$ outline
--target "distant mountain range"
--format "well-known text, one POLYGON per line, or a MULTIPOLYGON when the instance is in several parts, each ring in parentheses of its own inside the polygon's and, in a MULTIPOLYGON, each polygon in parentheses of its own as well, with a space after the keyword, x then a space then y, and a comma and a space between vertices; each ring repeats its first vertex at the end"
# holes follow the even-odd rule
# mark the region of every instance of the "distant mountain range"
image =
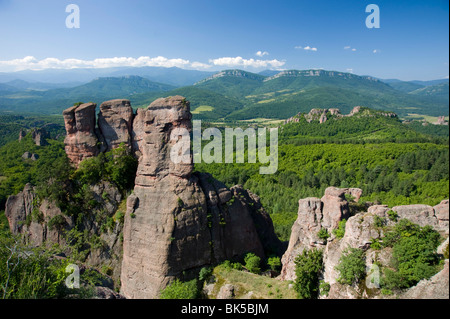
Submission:
POLYGON ((114 68, 89 68, 67 69, 26 70, 17 72, 4 73, 0 72, 0 83, 3 83, 15 80, 22 80, 28 82, 40 82, 56 84, 67 83, 83 84, 91 81, 97 78, 104 77, 120 77, 130 75, 140 76, 152 81, 157 82, 164 83, 175 86, 184 86, 191 85, 200 80, 213 74, 215 72, 211 72, 192 70, 187 70, 174 67, 170 68, 158 67, 116 67, 114 68))
POLYGON ((283 119, 288 118, 300 112, 308 112, 312 108, 338 108, 344 113, 349 112, 354 106, 358 105, 395 112, 401 116, 406 116, 410 113, 437 116, 449 114, 449 80, 421 81, 382 80, 369 76, 360 76, 343 72, 320 70, 286 70, 282 72, 267 70, 258 74, 240 70, 225 70, 217 73, 169 68, 142 67, 138 68, 85 69, 63 70, 25 71, 11 73, 0 73, 0 111, 58 114, 76 102, 93 102, 98 103, 115 98, 129 98, 135 107, 142 107, 159 97, 178 94, 185 96, 190 101, 194 117, 209 120, 242 120, 256 118, 266 118, 283 119))
POLYGON ((195 86, 210 91, 223 94, 229 98, 238 99, 244 106, 240 109, 230 114, 225 118, 232 120, 258 118, 286 118, 299 112, 307 112, 312 108, 332 108, 336 107, 347 113, 355 106, 359 105, 373 108, 393 111, 402 116, 412 113, 434 115, 448 115, 449 98, 445 93, 445 87, 448 93, 448 81, 436 85, 426 87, 417 85, 408 92, 396 89, 387 83, 370 76, 360 76, 348 73, 322 70, 286 70, 271 76, 265 76, 238 70, 226 70, 218 73, 197 83, 195 86), (421 94, 421 89, 425 89, 421 94))

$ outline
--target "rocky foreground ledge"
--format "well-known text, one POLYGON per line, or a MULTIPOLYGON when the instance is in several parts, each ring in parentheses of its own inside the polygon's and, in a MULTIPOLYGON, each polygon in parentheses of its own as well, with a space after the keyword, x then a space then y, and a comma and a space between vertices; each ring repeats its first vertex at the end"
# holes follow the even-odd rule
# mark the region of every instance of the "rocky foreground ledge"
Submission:
MULTIPOLYGON (((378 251, 370 248, 371 243, 375 240, 383 238, 383 231, 375 224, 381 219, 386 222, 386 226, 392 226, 401 219, 407 219, 421 227, 429 225, 447 239, 438 249, 438 253, 442 253, 443 246, 448 245, 449 227, 449 200, 444 200, 434 207, 426 205, 410 205, 398 206, 390 208, 385 205, 375 205, 368 208, 366 212, 361 212, 353 216, 349 217, 349 204, 345 196, 351 192, 359 193, 358 189, 344 189, 329 187, 322 198, 308 198, 299 200, 298 217, 292 228, 288 249, 283 255, 282 262, 283 266, 280 279, 285 280, 295 280, 295 258, 305 250, 317 248, 324 251, 323 260, 324 268, 322 279, 331 286, 327 299, 368 298, 366 290, 339 284, 338 280, 339 274, 335 268, 338 264, 344 250, 348 248, 359 248, 365 250, 366 258, 366 269, 370 269, 374 262, 379 262, 384 266, 388 266, 392 253, 389 249, 378 251), (339 223, 342 219, 347 219, 343 238, 338 238, 333 234, 333 230, 337 229, 339 223), (321 229, 326 229, 330 237, 326 239, 319 238, 318 233, 321 229), (390 218, 390 213, 395 211, 396 217, 395 221, 390 218)), ((446 260, 442 271, 428 280, 423 280, 399 298, 449 298, 448 260, 446 260)))

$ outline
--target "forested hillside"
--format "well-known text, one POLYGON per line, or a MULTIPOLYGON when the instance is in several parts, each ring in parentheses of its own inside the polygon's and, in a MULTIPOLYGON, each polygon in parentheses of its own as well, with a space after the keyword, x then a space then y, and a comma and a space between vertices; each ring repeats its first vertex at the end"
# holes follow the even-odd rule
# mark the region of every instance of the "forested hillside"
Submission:
POLYGON ((156 98, 180 94, 191 102, 194 118, 205 120, 235 121, 259 118, 285 119, 299 112, 308 112, 313 108, 339 108, 343 114, 349 113, 354 106, 360 105, 375 109, 395 112, 401 117, 407 117, 411 114, 434 116, 448 115, 449 100, 448 95, 448 81, 430 85, 411 82, 395 81, 387 83, 369 76, 360 76, 343 72, 319 70, 290 70, 257 74, 241 70, 225 70, 208 77, 209 73, 197 73, 192 79, 198 79, 203 74, 205 78, 192 85, 174 87, 168 72, 157 81, 157 77, 148 75, 148 69, 127 70, 137 75, 121 76, 126 70, 117 70, 117 77, 102 77, 74 87, 43 90, 37 90, 38 86, 32 89, 23 89, 31 86, 13 86, 7 83, 0 85, 0 111, 26 112, 38 114, 58 114, 76 101, 100 103, 106 99, 119 98, 127 98, 137 107, 145 107, 156 98))
POLYGON ((385 204, 390 206, 419 203, 433 205, 449 197, 449 169, 448 126, 446 137, 418 132, 415 128, 401 123, 400 119, 383 116, 379 111, 363 109, 359 116, 347 117, 336 119, 329 115, 330 119, 324 123, 314 120, 308 123, 303 115, 299 115, 300 121, 280 126, 279 137, 279 164, 277 173, 273 175, 259 175, 259 164, 196 164, 198 170, 212 173, 215 178, 223 181, 228 185, 241 184, 260 196, 263 204, 270 213, 278 235, 284 240, 288 240, 292 224, 296 217, 299 199, 313 196, 320 197, 328 186, 343 187, 358 187, 364 191, 360 202, 363 207, 365 202, 385 204))

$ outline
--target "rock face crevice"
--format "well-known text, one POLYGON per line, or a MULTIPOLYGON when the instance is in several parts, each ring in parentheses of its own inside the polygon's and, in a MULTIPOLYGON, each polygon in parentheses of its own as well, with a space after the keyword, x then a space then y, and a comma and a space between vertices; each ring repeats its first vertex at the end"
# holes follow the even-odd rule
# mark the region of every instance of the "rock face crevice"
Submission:
POLYGON ((98 117, 98 129, 104 140, 105 146, 105 151, 109 151, 118 147, 122 144, 126 146, 130 151, 132 145, 131 140, 131 136, 134 114, 129 100, 119 99, 103 102, 100 106, 100 111, 98 117))

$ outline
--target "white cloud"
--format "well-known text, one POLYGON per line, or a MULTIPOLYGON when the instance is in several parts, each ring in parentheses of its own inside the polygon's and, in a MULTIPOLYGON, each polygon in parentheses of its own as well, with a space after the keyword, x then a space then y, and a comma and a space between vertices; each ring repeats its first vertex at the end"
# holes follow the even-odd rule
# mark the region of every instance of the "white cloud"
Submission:
POLYGON ((374 49, 372 52, 375 54, 380 52, 380 50, 374 49))
POLYGON ((257 54, 256 55, 260 57, 262 57, 266 55, 268 55, 270 54, 266 51, 259 51, 255 53, 257 54))
POLYGON ((304 50, 317 51, 317 48, 308 46, 307 46, 303 48, 304 50))
MULTIPOLYGON (((241 57, 223 57, 215 59, 211 59, 206 63, 196 61, 192 62, 188 60, 179 58, 170 59, 162 56, 154 57, 142 56, 138 58, 126 57, 99 58, 91 60, 86 60, 70 58, 61 60, 57 58, 50 57, 40 60, 32 56, 23 57, 25 58, 0 61, 0 72, 11 72, 25 70, 63 69, 90 68, 129 67, 141 67, 145 66, 156 67, 173 67, 193 69, 208 69, 217 66, 236 67, 271 68, 278 69, 287 63, 276 59, 269 60, 257 59, 245 59, 241 57)), ((262 56, 266 55, 269 53, 260 51, 262 56)))
POLYGON ((346 46, 345 45, 344 50, 350 50, 354 52, 358 50, 355 48, 350 47, 352 46, 346 46))
POLYGON ((263 68, 270 67, 274 68, 278 68, 284 65, 285 63, 284 61, 280 61, 275 59, 271 60, 265 60, 245 59, 239 56, 237 57, 223 57, 215 59, 211 59, 208 61, 215 66, 238 67, 244 67, 263 68))
POLYGON ((189 60, 178 58, 170 59, 162 56, 154 57, 142 56, 138 58, 128 57, 99 58, 91 60, 74 59, 74 58, 61 60, 56 58, 51 57, 39 60, 32 56, 24 57, 26 58, 0 61, 0 71, 17 71, 29 69, 30 70, 57 69, 93 68, 124 67, 122 66, 133 67, 141 67, 145 66, 158 67, 200 68, 208 68, 212 66, 210 65, 198 62, 190 62, 189 60))
POLYGON ((302 49, 308 51, 317 51, 319 50, 315 47, 308 46, 304 47, 300 46, 296 46, 293 48, 298 49, 302 49))
POLYGON ((354 72, 353 68, 347 68, 346 71, 350 73, 353 73, 354 72))
POLYGON ((357 49, 356 48, 352 48, 352 50, 354 53, 357 49))
POLYGON ((213 67, 209 64, 205 64, 200 62, 195 62, 191 63, 190 67, 194 68, 195 69, 207 69, 213 67))

